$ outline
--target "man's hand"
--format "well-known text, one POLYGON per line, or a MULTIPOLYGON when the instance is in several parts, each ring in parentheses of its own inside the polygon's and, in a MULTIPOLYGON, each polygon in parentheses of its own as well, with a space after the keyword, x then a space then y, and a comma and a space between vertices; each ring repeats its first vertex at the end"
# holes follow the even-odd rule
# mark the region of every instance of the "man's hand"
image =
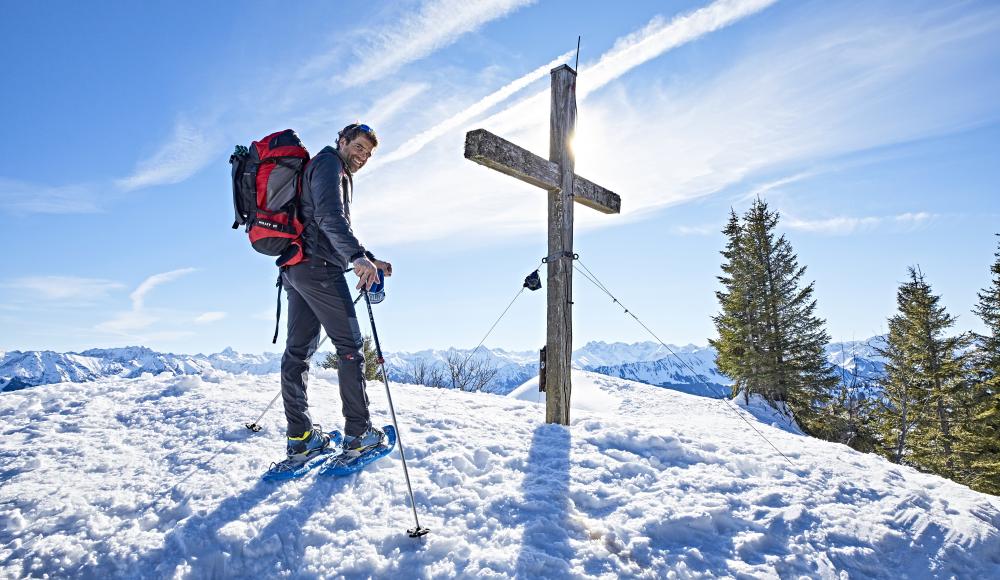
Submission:
POLYGON ((372 285, 378 281, 377 267, 366 257, 362 256, 353 261, 353 267, 354 271, 360 279, 355 288, 359 290, 363 289, 366 291, 370 289, 372 285))
POLYGON ((385 276, 392 276, 392 265, 388 262, 375 259, 373 262, 377 268, 383 271, 385 276))

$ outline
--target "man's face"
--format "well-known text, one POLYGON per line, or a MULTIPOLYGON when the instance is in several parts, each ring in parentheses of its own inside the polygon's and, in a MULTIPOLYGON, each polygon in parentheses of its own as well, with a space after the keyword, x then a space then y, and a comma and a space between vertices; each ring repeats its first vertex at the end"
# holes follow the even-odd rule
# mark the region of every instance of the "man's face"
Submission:
POLYGON ((373 153, 375 146, 367 136, 362 133, 358 135, 349 143, 341 137, 338 144, 341 153, 347 162, 352 173, 359 171, 366 163, 373 153))

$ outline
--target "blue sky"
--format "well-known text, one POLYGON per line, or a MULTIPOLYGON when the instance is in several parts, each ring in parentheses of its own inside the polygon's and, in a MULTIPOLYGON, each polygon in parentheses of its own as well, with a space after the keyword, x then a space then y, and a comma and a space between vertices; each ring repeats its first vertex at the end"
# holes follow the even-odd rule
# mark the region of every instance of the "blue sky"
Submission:
MULTIPOLYGON (((861 339, 884 331, 908 265, 919 265, 962 330, 982 328, 970 309, 988 280, 1000 222, 1000 7, 993 2, 843 2, 747 0, 606 3, 426 0, 388 3, 299 3, 294 10, 245 1, 239 11, 221 3, 22 3, 6 6, 0 34, 6 69, 1 114, 7 137, 0 146, 0 210, 8 273, 0 283, 0 348, 69 350, 138 344, 175 352, 281 350, 270 343, 275 297, 273 264, 233 231, 228 156, 233 147, 283 128, 295 128, 313 153, 332 141, 341 126, 359 119, 376 127, 382 143, 355 183, 355 230, 367 247, 396 266, 386 302, 375 308, 386 350, 475 346, 545 253, 545 194, 462 158, 464 131, 482 127, 544 155, 548 148, 548 70, 572 53, 581 34, 576 172, 621 194, 623 214, 608 216, 578 205, 575 248, 584 264, 667 342, 704 344, 713 331, 723 226, 731 207, 742 213, 758 193, 783 215, 780 226, 816 285, 818 309, 834 339, 861 339)), ((582 277, 575 277, 575 343, 647 340, 649 336, 582 277)), ((486 344, 518 350, 536 349, 544 342, 544 294, 522 294, 486 344)))

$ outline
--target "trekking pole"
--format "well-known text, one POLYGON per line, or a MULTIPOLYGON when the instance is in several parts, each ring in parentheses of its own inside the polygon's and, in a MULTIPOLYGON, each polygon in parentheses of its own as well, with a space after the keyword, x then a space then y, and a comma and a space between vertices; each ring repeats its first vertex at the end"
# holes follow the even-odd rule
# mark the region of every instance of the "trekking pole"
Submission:
POLYGON ((409 537, 416 538, 426 535, 430 530, 421 526, 419 522, 416 505, 405 458, 405 454, 391 396, 389 384, 385 367, 385 363, 377 333, 370 300, 366 290, 361 291, 365 300, 376 349, 377 361, 381 369, 383 381, 385 385, 388 403, 394 428, 395 428, 405 478, 415 521, 417 527, 407 530, 409 537))
MULTIPOLYGON (((282 394, 281 388, 279 391, 254 423, 246 423, 245 426, 254 433, 259 432, 262 428, 259 423, 282 394)), ((329 337, 328 335, 323 337, 323 338, 317 346, 313 354, 315 354, 323 344, 329 337)), ((307 360, 311 360, 312 356, 311 354, 307 360)))

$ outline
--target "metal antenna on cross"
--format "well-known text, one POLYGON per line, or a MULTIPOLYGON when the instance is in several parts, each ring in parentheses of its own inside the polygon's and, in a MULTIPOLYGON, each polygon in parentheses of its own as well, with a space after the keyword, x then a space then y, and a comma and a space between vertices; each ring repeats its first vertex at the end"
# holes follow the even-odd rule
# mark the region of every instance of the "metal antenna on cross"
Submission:
POLYGON ((578 72, 579 61, 580 45, 581 39, 582 37, 578 35, 578 41, 576 55, 574 70, 578 72))

